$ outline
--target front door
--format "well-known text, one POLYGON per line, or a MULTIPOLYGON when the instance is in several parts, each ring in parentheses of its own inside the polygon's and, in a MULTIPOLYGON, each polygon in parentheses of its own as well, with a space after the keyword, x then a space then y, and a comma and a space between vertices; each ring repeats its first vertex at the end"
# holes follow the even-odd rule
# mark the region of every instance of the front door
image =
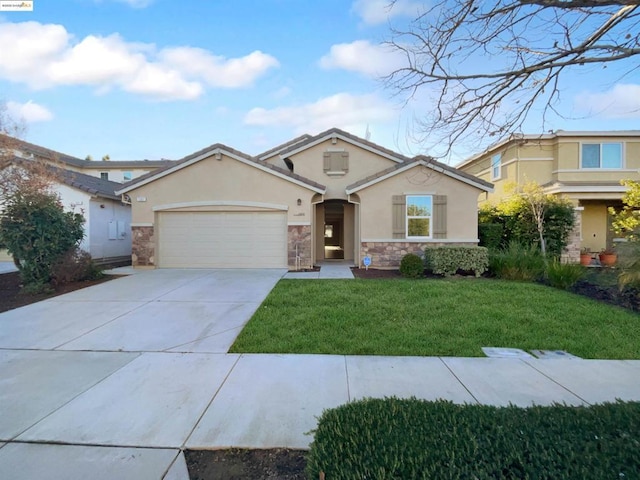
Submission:
POLYGON ((341 200, 328 200, 317 206, 316 215, 316 261, 331 260, 353 260, 354 256, 354 237, 355 215, 354 205, 341 200))

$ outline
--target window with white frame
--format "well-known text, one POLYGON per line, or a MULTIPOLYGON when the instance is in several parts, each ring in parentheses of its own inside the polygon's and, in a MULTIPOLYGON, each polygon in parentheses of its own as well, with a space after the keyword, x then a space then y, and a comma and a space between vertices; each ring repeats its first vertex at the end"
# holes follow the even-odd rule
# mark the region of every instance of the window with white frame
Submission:
POLYGON ((124 171, 123 174, 123 181, 127 182, 128 181, 132 180, 132 172, 130 171, 124 171))
POLYGON ((491 162, 491 176, 492 180, 500 179, 501 177, 501 154, 496 154, 492 157, 491 162))
POLYGON ((622 168, 622 143, 583 143, 581 153, 581 168, 586 169, 618 169, 622 168))
POLYGON ((109 178, 109 173, 107 172, 100 172, 100 178, 103 180, 108 180, 109 178))
POLYGON ((431 195, 408 195, 406 198, 406 226, 407 238, 416 237, 432 237, 432 221, 433 203, 431 195))

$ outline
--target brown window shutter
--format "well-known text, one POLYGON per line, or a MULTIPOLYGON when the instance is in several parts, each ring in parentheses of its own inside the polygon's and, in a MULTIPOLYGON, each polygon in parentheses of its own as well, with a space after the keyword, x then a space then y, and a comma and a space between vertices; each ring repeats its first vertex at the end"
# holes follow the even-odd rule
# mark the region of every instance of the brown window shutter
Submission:
POLYGON ((331 167, 331 153, 329 152, 324 152, 323 155, 323 171, 325 172, 330 171, 331 167))
POLYGON ((404 195, 394 195, 392 198, 392 237, 395 239, 402 239, 406 238, 406 200, 404 195))
POLYGON ((348 172, 349 168, 348 169, 349 161, 349 153, 347 152, 342 152, 341 159, 342 160, 341 165, 341 171, 346 172, 344 173, 348 172))
POLYGON ((442 239, 447 237, 447 195, 433 195, 433 239, 442 239))

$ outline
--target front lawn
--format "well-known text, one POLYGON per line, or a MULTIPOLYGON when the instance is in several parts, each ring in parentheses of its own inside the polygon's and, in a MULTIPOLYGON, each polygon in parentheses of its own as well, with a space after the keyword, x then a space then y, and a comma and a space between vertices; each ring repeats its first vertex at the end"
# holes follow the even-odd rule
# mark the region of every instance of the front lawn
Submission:
POLYGON ((373 355, 462 356, 466 357, 483 356, 481 347, 486 346, 532 349, 560 349, 585 358, 616 359, 640 359, 640 318, 636 314, 573 294, 536 284, 484 279, 457 278, 430 280, 282 280, 276 286, 241 333, 230 351, 237 353, 299 353, 373 355))

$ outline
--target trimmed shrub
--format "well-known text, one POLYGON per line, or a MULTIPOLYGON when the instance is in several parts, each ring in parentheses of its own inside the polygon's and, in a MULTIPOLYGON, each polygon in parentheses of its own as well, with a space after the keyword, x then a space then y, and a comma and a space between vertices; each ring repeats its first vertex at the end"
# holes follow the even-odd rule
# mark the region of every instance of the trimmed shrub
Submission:
POLYGON ((425 263, 428 270, 437 275, 453 275, 460 270, 466 272, 473 272, 477 278, 487 270, 489 263, 489 257, 487 248, 483 247, 469 246, 440 246, 438 247, 427 247, 425 250, 425 263))
POLYGON ((523 281, 532 281, 539 280, 544 275, 545 269, 545 260, 536 245, 525 246, 517 242, 510 242, 507 248, 497 252, 492 252, 489 257, 489 271, 491 275, 501 279, 523 281))
POLYGON ((103 277, 102 269, 94 263, 89 253, 83 250, 78 247, 74 247, 62 256, 53 266, 51 283, 55 286, 73 282, 88 280, 94 280, 103 277))
POLYGON ((404 256, 401 260, 399 270, 403 277, 410 278, 418 278, 423 276, 425 267, 423 259, 419 256, 415 254, 409 253, 404 256))
POLYGON ((546 279, 550 286, 563 290, 567 290, 574 286, 585 274, 585 267, 579 264, 563 263, 557 260, 553 260, 547 267, 546 274, 546 279))
POLYGON ((478 225, 479 245, 487 248, 490 250, 496 250, 500 249, 504 228, 502 224, 498 223, 482 223, 478 225))
POLYGON ((308 457, 307 474, 310 479, 326 478, 333 480, 367 479, 372 480, 405 479, 505 479, 561 478, 569 480, 625 478, 637 478, 640 471, 640 402, 606 404, 583 407, 559 405, 527 408, 474 405, 456 405, 447 401, 432 402, 414 399, 385 398, 361 400, 326 411, 320 417, 308 457))
POLYGON ((47 290, 52 276, 52 265, 65 253, 80 242, 84 235, 83 225, 85 220, 82 215, 71 212, 65 212, 58 195, 44 191, 32 191, 27 189, 23 191, 18 191, 6 199, 0 220, 0 237, 19 269, 25 290, 31 293, 47 290))

